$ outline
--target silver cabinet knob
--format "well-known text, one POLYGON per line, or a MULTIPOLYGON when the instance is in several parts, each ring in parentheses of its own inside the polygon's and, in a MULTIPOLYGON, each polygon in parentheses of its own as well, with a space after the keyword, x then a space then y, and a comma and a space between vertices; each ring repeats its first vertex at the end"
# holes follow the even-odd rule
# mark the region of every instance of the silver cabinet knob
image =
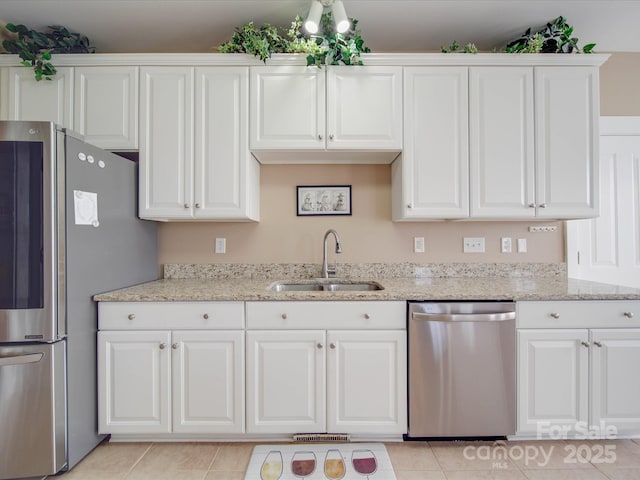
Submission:
POLYGON ((281 316, 282 319, 287 319, 287 315, 286 313, 282 313, 281 316))
POLYGON ((196 203, 195 206, 196 209, 199 209, 201 207, 199 203, 196 203))
POLYGON ((589 342, 583 341, 582 340, 581 345, 583 345, 584 347, 588 347, 590 346, 589 342))
POLYGON ((539 203, 539 208, 547 208, 547 204, 545 203, 541 203, 540 205, 539 203))
POLYGON ((536 206, 536 204, 535 203, 531 203, 527 206, 530 208, 535 208, 536 206))
POLYGON ((203 315, 203 319, 207 320, 209 319, 209 315, 210 314, 206 313, 204 314, 203 315))
POLYGON ((334 139, 334 135, 332 134, 330 134, 329 137, 330 140, 333 140, 334 139))
POLYGON ((166 348, 166 342, 165 344, 164 342, 160 344, 159 347, 162 351, 163 350, 166 348))
POLYGON ((410 209, 412 209, 412 204, 408 203, 410 204, 407 204, 407 208, 410 209))
POLYGON ((335 349, 336 347, 337 346, 333 343, 330 344, 330 349, 335 349))
POLYGON ((172 343, 171 347, 172 347, 173 350, 176 350, 178 348, 178 344, 176 343, 172 343))
POLYGON ((365 319, 369 319, 371 318, 369 314, 367 313, 365 313, 364 316, 365 319))
POLYGON ((318 137, 319 140, 322 140, 323 138, 322 134, 319 134, 318 137))
POLYGON ((322 349, 323 348, 323 344, 321 343, 317 343, 317 345, 316 345, 318 349, 322 349))
POLYGON ((633 312, 624 312, 623 315, 628 318, 633 318, 634 316, 633 312))
POLYGON ((561 314, 553 312, 555 313, 551 313, 550 316, 555 319, 559 319, 561 314))
POLYGON ((135 314, 131 313, 133 314, 130 314, 126 317, 130 320, 134 320, 136 318, 135 314))
POLYGON ((187 203, 184 204, 184 209, 189 209, 190 207, 191 206, 187 203))
POLYGON ((602 343, 597 341, 592 342, 598 347, 602 347, 602 343))

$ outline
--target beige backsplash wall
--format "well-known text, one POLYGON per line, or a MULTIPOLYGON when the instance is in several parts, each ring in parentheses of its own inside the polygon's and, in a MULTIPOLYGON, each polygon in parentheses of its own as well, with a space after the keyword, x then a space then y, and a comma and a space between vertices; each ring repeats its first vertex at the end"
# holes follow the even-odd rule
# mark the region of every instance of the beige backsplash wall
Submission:
MULTIPOLYGON (((341 262, 560 262, 564 261, 564 222, 421 222, 399 223, 391 222, 391 170, 389 165, 262 165, 261 170, 261 221, 257 223, 163 223, 159 225, 159 263, 294 263, 303 262, 320 263, 322 255, 322 238, 327 228, 335 228, 341 235, 344 253, 337 258, 341 262), (323 185, 352 185, 353 216, 296 217, 296 185, 323 185), (511 237, 515 243, 516 238, 527 238, 528 253, 501 254, 499 249, 501 236, 511 237), (486 254, 462 254, 462 239, 466 236, 481 236, 486 238, 486 254), (529 233, 528 225, 552 225, 558 227, 555 233, 529 233), (426 252, 422 254, 413 253, 414 236, 425 236, 426 252), (215 237, 227 238, 227 254, 214 254, 215 237)), ((640 53, 614 55, 601 69, 601 114, 606 115, 640 115, 640 96, 637 92, 637 79, 640 75, 640 53)))

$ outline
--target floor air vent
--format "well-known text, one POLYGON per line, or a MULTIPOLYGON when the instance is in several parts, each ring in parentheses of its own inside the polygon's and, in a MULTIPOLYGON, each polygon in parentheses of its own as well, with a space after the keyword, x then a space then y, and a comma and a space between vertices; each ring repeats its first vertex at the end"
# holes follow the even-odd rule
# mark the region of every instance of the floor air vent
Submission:
POLYGON ((293 442, 350 442, 350 434, 340 434, 318 433, 312 434, 293 434, 293 442))

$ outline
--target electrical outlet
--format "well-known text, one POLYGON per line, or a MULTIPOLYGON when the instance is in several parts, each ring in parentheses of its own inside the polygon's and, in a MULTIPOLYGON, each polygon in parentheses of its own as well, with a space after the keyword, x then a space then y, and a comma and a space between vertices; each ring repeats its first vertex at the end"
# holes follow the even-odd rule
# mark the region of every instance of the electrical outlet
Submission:
POLYGON ((463 253, 485 253, 485 237, 463 237, 463 253))
POLYGON ((215 253, 218 254, 222 254, 226 253, 226 238, 216 238, 215 241, 215 253))
POLYGON ((527 251, 527 240, 524 238, 518 238, 517 241, 517 249, 518 253, 526 253, 527 251))
POLYGON ((512 251, 512 239, 509 237, 502 237, 501 240, 501 253, 511 253, 512 251))
POLYGON ((424 237, 414 237, 414 253, 424 253, 425 251, 425 242, 424 237))

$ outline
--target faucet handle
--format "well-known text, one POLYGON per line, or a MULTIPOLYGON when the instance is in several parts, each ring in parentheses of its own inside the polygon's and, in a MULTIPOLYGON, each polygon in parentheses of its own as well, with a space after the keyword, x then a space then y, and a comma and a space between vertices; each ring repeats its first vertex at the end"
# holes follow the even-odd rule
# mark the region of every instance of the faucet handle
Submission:
POLYGON ((335 277, 337 273, 337 264, 329 264, 327 267, 327 273, 329 277, 335 277))

